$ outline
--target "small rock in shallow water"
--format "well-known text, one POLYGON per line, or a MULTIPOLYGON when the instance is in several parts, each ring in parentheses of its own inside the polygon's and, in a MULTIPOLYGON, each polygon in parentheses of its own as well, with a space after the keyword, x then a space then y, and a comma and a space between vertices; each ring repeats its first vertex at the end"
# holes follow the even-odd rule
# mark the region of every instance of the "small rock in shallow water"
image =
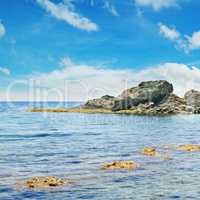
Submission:
POLYGON ((129 170, 138 168, 140 165, 137 163, 133 161, 117 161, 112 163, 106 164, 102 167, 102 169, 107 170, 112 170, 121 169, 125 169, 129 170))
POLYGON ((147 156, 156 157, 166 160, 171 160, 172 159, 169 155, 165 155, 161 154, 156 151, 156 148, 151 147, 147 147, 143 149, 142 154, 147 156))
POLYGON ((37 188, 52 187, 56 187, 65 185, 70 183, 70 181, 65 179, 61 179, 56 177, 51 177, 52 176, 48 177, 38 177, 32 178, 26 181, 25 185, 30 188, 37 188))
POLYGON ((197 145, 187 144, 185 145, 181 145, 177 147, 177 150, 184 151, 200 151, 200 145, 197 145))
POLYGON ((157 154, 156 149, 152 147, 147 147, 143 149, 142 154, 149 156, 156 156, 157 154))

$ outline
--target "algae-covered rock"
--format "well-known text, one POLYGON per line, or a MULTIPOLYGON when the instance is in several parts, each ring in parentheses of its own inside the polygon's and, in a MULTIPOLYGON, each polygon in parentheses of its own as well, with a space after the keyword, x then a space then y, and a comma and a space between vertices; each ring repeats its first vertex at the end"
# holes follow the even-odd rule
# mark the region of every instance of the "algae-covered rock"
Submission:
POLYGON ((186 144, 185 145, 181 145, 177 147, 177 150, 184 151, 191 151, 189 152, 196 151, 200 151, 200 145, 186 144))
POLYGON ((151 147, 146 147, 142 150, 142 154, 150 157, 154 157, 164 160, 171 160, 172 159, 169 155, 161 153, 160 153, 155 149, 157 148, 151 147))
POLYGON ((116 162, 105 164, 102 168, 102 169, 107 170, 116 170, 123 169, 130 170, 135 169, 139 167, 139 164, 133 161, 116 161, 116 162))
POLYGON ((149 156, 156 156, 157 154, 157 152, 155 148, 151 147, 147 147, 142 150, 142 154, 149 156))
POLYGON ((55 187, 62 186, 70 183, 70 181, 65 179, 61 179, 56 177, 48 176, 50 177, 38 177, 32 178, 26 181, 25 184, 27 187, 32 188, 38 188, 55 187))

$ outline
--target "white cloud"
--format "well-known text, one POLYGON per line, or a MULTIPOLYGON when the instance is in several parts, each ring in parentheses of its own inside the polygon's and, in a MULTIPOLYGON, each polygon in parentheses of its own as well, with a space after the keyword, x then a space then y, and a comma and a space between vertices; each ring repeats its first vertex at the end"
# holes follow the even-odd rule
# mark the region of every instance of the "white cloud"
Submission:
MULTIPOLYGON (((93 66, 83 65, 78 65, 72 62, 70 66, 67 61, 67 65, 63 67, 63 69, 53 71, 49 73, 45 74, 38 74, 31 77, 32 79, 36 80, 37 84, 40 88, 48 88, 54 91, 59 91, 57 97, 59 97, 63 94, 67 95, 67 100, 74 101, 86 101, 87 99, 99 97, 106 94, 114 95, 115 96, 121 93, 121 91, 125 89, 137 85, 140 81, 155 80, 167 80, 174 84, 174 92, 179 95, 183 96, 185 92, 191 89, 200 89, 200 70, 196 67, 190 67, 184 64, 174 63, 167 63, 144 69, 139 71, 124 69, 112 69, 93 66)), ((51 100, 57 100, 55 94, 51 100)))
POLYGON ((105 1, 105 6, 104 4, 105 9, 107 9, 112 15, 117 17, 118 15, 119 17, 119 14, 117 10, 116 9, 113 4, 110 3, 110 1, 105 1))
POLYGON ((161 9, 162 8, 167 7, 165 8, 177 5, 177 0, 135 0, 136 4, 136 5, 141 6, 149 6, 153 8, 155 11, 156 9, 156 11, 161 9))
POLYGON ((187 36, 188 41, 189 45, 189 49, 191 50, 198 49, 200 48, 200 31, 196 32, 194 32, 191 37, 187 36))
POLYGON ((5 35, 6 31, 5 27, 0 21, 0 38, 1 38, 5 35))
POLYGON ((98 31, 98 25, 94 23, 90 20, 87 18, 82 16, 74 11, 74 7, 72 3, 69 1, 68 1, 64 3, 55 4, 49 0, 37 0, 37 1, 39 4, 41 6, 48 12, 55 17, 60 20, 62 20, 75 27, 82 30, 91 31, 98 31))
POLYGON ((174 28, 171 28, 164 24, 160 23, 158 24, 159 28, 159 33, 164 37, 174 42, 175 43, 175 47, 182 50, 186 53, 188 53, 192 51, 192 50, 196 50, 200 49, 200 31, 196 32, 195 32, 191 35, 193 36, 183 35, 174 28))
POLYGON ((179 38, 180 37, 180 33, 173 28, 171 28, 161 23, 159 23, 159 27, 160 33, 161 34, 166 38, 171 40, 175 40, 179 38))
POLYGON ((0 72, 6 75, 10 75, 10 70, 9 69, 4 67, 0 67, 0 72))
MULTIPOLYGON (((78 65, 72 62, 71 66, 67 65, 62 69, 52 71, 48 73, 32 75, 31 77, 27 77, 27 80, 22 81, 18 80, 17 83, 11 91, 9 100, 32 100, 43 101, 52 100, 56 101, 60 100, 77 101, 85 101, 91 98, 99 97, 106 94, 110 94, 116 96, 122 92, 122 90, 135 86, 142 81, 155 80, 166 80, 170 82, 174 85, 174 93, 183 96, 185 92, 191 89, 195 89, 200 90, 200 69, 196 67, 190 67, 184 64, 176 63, 167 63, 155 66, 149 67, 145 69, 137 71, 125 69, 119 69, 99 68, 95 66, 82 65, 78 65), (17 86, 22 86, 27 89, 19 92, 17 86), (30 88, 33 84, 34 89, 30 88)), ((6 90, 4 93, 0 94, 0 98, 6 100, 6 90)))

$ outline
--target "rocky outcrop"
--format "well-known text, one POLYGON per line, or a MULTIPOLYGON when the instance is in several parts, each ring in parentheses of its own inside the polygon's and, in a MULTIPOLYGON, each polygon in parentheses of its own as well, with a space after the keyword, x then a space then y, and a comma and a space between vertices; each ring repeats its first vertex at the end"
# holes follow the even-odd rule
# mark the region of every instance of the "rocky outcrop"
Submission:
POLYGON ((159 81, 149 81, 140 83, 137 87, 134 87, 130 89, 126 90, 119 96, 120 100, 116 100, 115 103, 114 107, 112 109, 113 111, 130 109, 133 107, 137 106, 140 104, 151 104, 156 105, 160 103, 163 99, 168 97, 173 91, 173 87, 172 84, 171 84, 166 81, 161 81, 163 80, 159 81))
POLYGON ((140 83, 138 86, 123 91, 120 95, 116 97, 108 95, 103 96, 100 98, 89 100, 82 106, 74 108, 66 109, 68 108, 56 109, 42 109, 40 108, 28 109, 29 112, 69 112, 92 113, 104 113, 127 114, 154 115, 178 114, 200 113, 200 92, 195 90, 188 91, 183 98, 176 96, 173 92, 173 86, 169 82, 162 80, 157 81, 149 81, 140 83))
POLYGON ((191 90, 187 92, 186 93, 184 96, 185 102, 186 100, 187 107, 187 111, 189 112, 196 113, 200 113, 200 92, 195 90, 191 90))
MULTIPOLYGON (((154 114, 172 114, 183 113, 187 112, 188 106, 188 102, 192 102, 191 105, 195 105, 194 102, 187 100, 191 97, 191 93, 185 94, 185 99, 179 97, 172 93, 173 91, 173 86, 169 82, 162 80, 159 81, 149 81, 140 83, 137 87, 133 87, 124 91, 117 97, 106 95, 98 99, 89 100, 82 108, 93 109, 106 109, 111 110, 114 112, 123 112, 124 110, 128 111, 132 114, 147 114, 145 115, 154 114)), ((195 96, 195 98, 200 100, 200 96, 193 92, 192 97, 195 96)), ((197 106, 197 100, 196 101, 195 100, 197 106)))
POLYGON ((122 94, 117 97, 106 95, 98 99, 95 99, 87 101, 85 105, 82 107, 87 108, 97 108, 110 109, 113 111, 125 110, 130 109, 137 106, 141 104, 151 104, 155 105, 159 104, 162 100, 166 98, 173 92, 173 88, 172 84, 171 84, 166 81, 161 80, 159 81, 149 81, 140 83, 137 87, 134 87, 129 89, 122 92, 122 94))

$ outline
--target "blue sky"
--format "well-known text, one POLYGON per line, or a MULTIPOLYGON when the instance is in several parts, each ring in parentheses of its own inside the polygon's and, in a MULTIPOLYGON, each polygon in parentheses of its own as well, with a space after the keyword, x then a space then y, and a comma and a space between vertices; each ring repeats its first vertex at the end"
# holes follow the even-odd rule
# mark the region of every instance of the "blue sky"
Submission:
POLYGON ((195 0, 20 0, 15 3, 11 0, 2 0, 0 6, 0 100, 6 100, 9 91, 12 100, 30 100, 34 99, 34 94, 30 94, 30 80, 35 80, 34 88, 46 88, 50 100, 56 100, 60 98, 58 94, 68 93, 69 100, 84 100, 88 98, 97 97, 107 92, 115 95, 123 89, 133 85, 144 79, 166 79, 172 82, 177 88, 175 92, 181 95, 188 89, 194 88, 199 89, 200 71, 200 23, 200 2, 195 0), (24 82, 20 84, 15 82, 24 82))

